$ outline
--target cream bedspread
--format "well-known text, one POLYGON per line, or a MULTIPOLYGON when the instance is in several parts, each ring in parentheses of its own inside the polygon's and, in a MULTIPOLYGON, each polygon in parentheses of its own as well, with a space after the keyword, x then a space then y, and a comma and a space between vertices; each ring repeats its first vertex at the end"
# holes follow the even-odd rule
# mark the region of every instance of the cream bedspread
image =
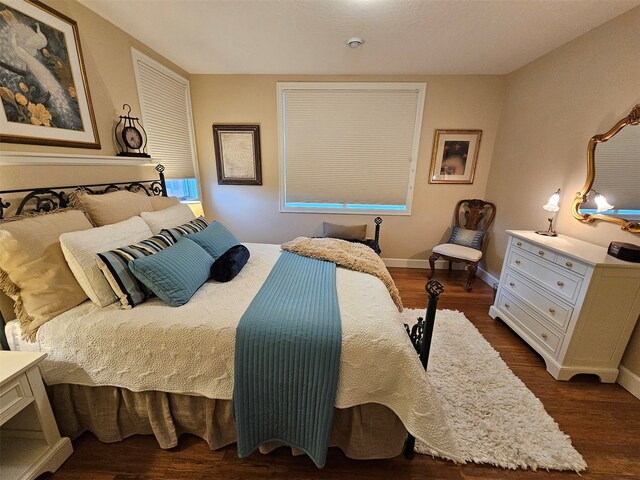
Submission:
MULTIPOLYGON (((49 355, 42 365, 44 379, 49 384, 69 384, 123 387, 133 391, 155 391, 200 395, 215 399, 233 399, 235 329, 240 318, 268 275, 281 253, 279 245, 247 244, 252 256, 239 275, 229 283, 207 282, 186 305, 174 309, 156 298, 130 310, 122 310, 115 304, 102 308, 86 302, 44 324, 38 331, 37 339, 40 349, 49 355)), ((336 406, 342 408, 369 403, 380 403, 394 411, 412 434, 443 456, 461 462, 458 448, 451 434, 444 414, 404 330, 399 313, 382 281, 373 276, 338 267, 337 285, 342 324, 342 347, 336 406)))

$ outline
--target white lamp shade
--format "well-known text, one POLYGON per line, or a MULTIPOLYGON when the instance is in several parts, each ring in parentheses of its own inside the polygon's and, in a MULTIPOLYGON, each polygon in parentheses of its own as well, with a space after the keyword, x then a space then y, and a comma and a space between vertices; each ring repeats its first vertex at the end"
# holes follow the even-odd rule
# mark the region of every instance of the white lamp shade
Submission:
POLYGON ((547 203, 542 207, 546 210, 551 212, 555 212, 559 211, 560 189, 559 189, 553 194, 552 194, 547 203))
POLYGON ((595 198, 595 202, 597 207, 596 211, 599 213, 607 211, 613 209, 614 207, 613 205, 609 204, 605 196, 599 193, 596 193, 595 198))

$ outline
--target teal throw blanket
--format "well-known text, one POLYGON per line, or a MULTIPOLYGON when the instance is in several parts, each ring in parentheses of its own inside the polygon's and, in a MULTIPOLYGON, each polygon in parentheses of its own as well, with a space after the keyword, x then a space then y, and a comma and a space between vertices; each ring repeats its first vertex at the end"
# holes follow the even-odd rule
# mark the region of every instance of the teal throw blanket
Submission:
POLYGON ((243 457, 250 455, 260 444, 271 441, 278 441, 306 452, 320 469, 325 464, 336 396, 341 346, 341 322, 336 287, 336 264, 283 252, 238 324, 236 334, 233 406, 237 436, 238 456, 243 457))

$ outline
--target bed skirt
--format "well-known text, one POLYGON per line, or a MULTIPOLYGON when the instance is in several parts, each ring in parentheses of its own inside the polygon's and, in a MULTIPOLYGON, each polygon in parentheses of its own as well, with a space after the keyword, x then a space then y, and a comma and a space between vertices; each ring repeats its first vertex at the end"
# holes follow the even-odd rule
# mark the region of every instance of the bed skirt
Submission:
MULTIPOLYGON (((236 442, 231 400, 210 399, 205 397, 154 391, 136 392, 121 388, 107 386, 93 387, 65 384, 59 384, 48 387, 52 405, 61 434, 74 439, 86 431, 90 431, 102 442, 117 442, 136 434, 153 434, 159 443, 160 448, 167 449, 177 446, 180 435, 187 433, 200 437, 214 450, 236 442)), ((387 406, 371 403, 344 409, 335 408, 330 436, 329 445, 339 447, 347 457, 355 459, 372 459, 391 458, 401 454, 408 433, 400 420, 387 406)), ((274 443, 260 446, 261 453, 267 453, 281 445, 274 443)), ((303 453, 292 448, 294 455, 303 453)))

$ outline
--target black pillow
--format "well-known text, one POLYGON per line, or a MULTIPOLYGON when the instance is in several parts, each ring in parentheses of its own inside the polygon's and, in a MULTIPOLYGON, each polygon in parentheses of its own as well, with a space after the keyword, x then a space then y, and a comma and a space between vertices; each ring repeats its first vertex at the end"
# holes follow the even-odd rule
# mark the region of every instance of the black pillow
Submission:
POLYGON ((247 262, 250 256, 250 252, 245 246, 240 244, 229 248, 226 252, 216 259, 211 268, 211 275, 213 279, 219 282, 227 282, 233 279, 242 269, 247 262))

